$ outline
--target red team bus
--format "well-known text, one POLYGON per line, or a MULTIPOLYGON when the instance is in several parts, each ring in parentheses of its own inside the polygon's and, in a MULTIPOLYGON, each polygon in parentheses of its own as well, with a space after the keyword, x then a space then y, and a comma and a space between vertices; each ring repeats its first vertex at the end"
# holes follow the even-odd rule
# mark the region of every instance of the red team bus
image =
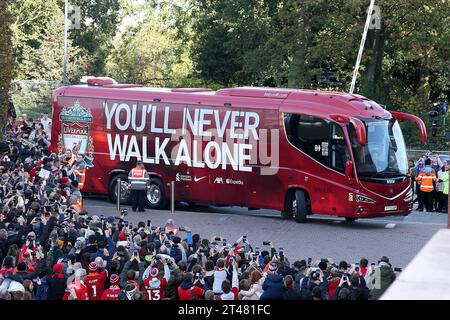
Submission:
POLYGON ((175 181, 175 200, 194 203, 280 210, 283 218, 293 218, 298 222, 305 222, 309 214, 321 214, 344 217, 350 222, 356 219, 394 215, 408 215, 412 208, 412 196, 411 179, 407 176, 408 168, 406 149, 399 121, 406 120, 416 122, 423 143, 427 142, 424 122, 416 116, 387 110, 373 101, 359 95, 324 91, 249 87, 225 89, 214 91, 207 89, 177 89, 147 88, 136 85, 117 84, 105 78, 91 78, 87 84, 58 88, 53 94, 52 148, 62 156, 82 155, 88 168, 83 192, 107 195, 116 201, 116 184, 121 178, 123 191, 122 204, 131 199, 127 188, 127 175, 139 159, 143 161, 151 177, 146 201, 149 208, 164 208, 170 198, 170 182, 175 181))

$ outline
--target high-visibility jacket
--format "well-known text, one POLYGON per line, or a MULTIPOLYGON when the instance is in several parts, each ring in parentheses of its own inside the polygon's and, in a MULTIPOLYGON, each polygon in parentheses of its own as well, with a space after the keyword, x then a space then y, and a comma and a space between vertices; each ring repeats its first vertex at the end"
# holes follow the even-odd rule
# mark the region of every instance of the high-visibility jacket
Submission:
POLYGON ((444 185, 443 194, 448 195, 449 189, 449 171, 445 171, 442 177, 443 185, 444 185))
POLYGON ((420 190, 423 192, 431 192, 435 189, 433 183, 437 181, 436 175, 434 170, 431 168, 427 167, 417 176, 416 181, 420 181, 420 190))
POLYGON ((84 186, 85 180, 86 169, 84 167, 83 169, 76 167, 73 172, 78 182, 78 187, 81 191, 82 190, 84 186))
POLYGON ((71 194, 77 196, 77 198, 76 203, 71 205, 70 207, 74 208, 78 213, 82 211, 83 209, 83 201, 81 193, 79 190, 75 191, 71 194))
POLYGON ((145 190, 147 189, 147 185, 150 179, 148 174, 146 170, 141 168, 142 167, 137 166, 129 172, 129 176, 128 177, 130 185, 130 190, 145 190))

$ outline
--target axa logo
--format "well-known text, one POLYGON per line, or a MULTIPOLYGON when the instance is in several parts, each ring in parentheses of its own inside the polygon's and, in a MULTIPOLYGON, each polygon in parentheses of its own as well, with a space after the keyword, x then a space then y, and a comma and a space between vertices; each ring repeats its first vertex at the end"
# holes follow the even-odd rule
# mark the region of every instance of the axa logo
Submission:
POLYGON ((216 177, 215 181, 213 182, 216 184, 223 184, 223 178, 219 177, 216 177))

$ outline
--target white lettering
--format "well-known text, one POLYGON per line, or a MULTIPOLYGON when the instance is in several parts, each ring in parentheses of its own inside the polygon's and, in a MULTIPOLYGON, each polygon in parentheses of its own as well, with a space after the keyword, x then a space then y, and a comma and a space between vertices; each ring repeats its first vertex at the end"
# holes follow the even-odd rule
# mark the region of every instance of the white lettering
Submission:
POLYGON ((113 104, 111 111, 108 108, 108 103, 105 102, 104 105, 105 113, 107 120, 107 129, 111 129, 111 121, 118 104, 116 103, 113 104))
POLYGON ((123 145, 120 144, 120 138, 119 134, 115 134, 114 146, 112 146, 111 136, 108 132, 107 136, 108 144, 110 152, 110 158, 111 160, 115 160, 116 156, 117 153, 119 156, 120 161, 124 161, 125 157, 125 152, 128 139, 128 135, 125 135, 123 139, 123 145))
POLYGON ((131 111, 128 105, 128 104, 123 103, 118 106, 118 107, 115 114, 115 122, 116 126, 119 130, 123 131, 127 130, 130 125, 131 117, 131 111), (126 114, 125 119, 125 123, 123 124, 120 123, 120 115, 122 110, 124 110, 126 114))
POLYGON ((181 161, 182 162, 186 162, 187 166, 191 166, 191 159, 189 155, 188 147, 186 141, 187 140, 181 139, 180 143, 179 144, 177 155, 175 161, 175 165, 179 165, 181 161))

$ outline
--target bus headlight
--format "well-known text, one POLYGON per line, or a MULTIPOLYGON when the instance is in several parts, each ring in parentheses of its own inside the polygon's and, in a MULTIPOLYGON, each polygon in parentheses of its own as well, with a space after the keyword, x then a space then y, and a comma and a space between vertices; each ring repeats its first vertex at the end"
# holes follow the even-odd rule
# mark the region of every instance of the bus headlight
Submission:
POLYGON ((411 188, 406 194, 404 200, 404 202, 408 202, 412 201, 413 197, 413 192, 411 188))
POLYGON ((356 198, 356 202, 370 203, 374 203, 376 202, 372 199, 362 195, 356 195, 355 200, 356 198))

